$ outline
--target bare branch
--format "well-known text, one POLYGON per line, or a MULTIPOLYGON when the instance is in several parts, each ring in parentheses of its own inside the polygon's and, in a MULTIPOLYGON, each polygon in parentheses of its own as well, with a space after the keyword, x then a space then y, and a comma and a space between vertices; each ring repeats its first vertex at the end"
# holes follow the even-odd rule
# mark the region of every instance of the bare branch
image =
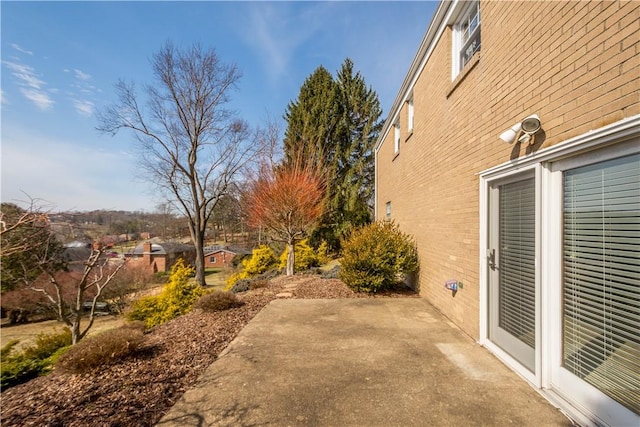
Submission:
POLYGON ((247 125, 237 119, 233 113, 225 107, 230 99, 230 94, 240 78, 240 73, 235 65, 224 64, 213 49, 206 50, 197 44, 187 49, 179 49, 167 42, 153 57, 151 63, 155 78, 154 84, 145 87, 147 111, 143 111, 132 86, 121 83, 116 87, 120 102, 101 115, 99 130, 112 134, 121 129, 129 129, 138 141, 141 155, 141 164, 146 173, 145 177, 171 200, 187 216, 196 251, 196 280, 204 286, 204 234, 212 211, 220 199, 225 196, 230 185, 255 155, 257 147, 248 140, 247 125))

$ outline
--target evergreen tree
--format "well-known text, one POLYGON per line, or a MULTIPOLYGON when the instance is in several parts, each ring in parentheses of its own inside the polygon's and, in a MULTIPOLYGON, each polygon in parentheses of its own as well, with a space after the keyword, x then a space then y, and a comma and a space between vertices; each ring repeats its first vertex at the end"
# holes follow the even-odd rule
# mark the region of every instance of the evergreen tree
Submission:
POLYGON ((365 225, 371 221, 373 208, 374 174, 374 145, 383 123, 380 117, 382 113, 377 95, 371 87, 367 87, 363 76, 358 72, 354 74, 353 62, 347 57, 337 75, 338 102, 340 106, 340 115, 336 135, 338 150, 334 163, 335 185, 329 205, 333 217, 330 223, 335 224, 334 231, 337 239, 343 237, 351 228, 365 225))
POLYGON ((284 138, 284 146, 285 162, 290 164, 301 160, 328 167, 332 163, 334 148, 334 136, 338 115, 338 108, 335 83, 332 76, 324 67, 320 66, 306 79, 300 89, 298 99, 289 103, 284 117, 288 124, 284 138))
POLYGON ((325 68, 320 67, 303 83, 297 101, 289 103, 285 117, 288 123, 284 141, 285 159, 290 162, 297 156, 321 165, 327 185, 325 204, 326 209, 318 227, 312 232, 311 239, 316 246, 323 239, 334 249, 338 249, 340 240, 351 228, 369 223, 372 218, 374 175, 373 146, 382 126, 380 105, 376 92, 366 85, 364 78, 359 72, 354 73, 353 62, 347 57, 334 79, 325 68))

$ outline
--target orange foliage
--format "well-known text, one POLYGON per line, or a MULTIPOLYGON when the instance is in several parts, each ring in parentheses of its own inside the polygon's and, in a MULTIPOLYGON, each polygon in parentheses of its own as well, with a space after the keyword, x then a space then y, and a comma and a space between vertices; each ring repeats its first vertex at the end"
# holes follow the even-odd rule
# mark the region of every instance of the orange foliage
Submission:
POLYGON ((324 186, 324 181, 318 170, 311 165, 306 165, 302 162, 296 162, 274 168, 263 167, 257 179, 253 182, 247 197, 247 210, 249 223, 254 226, 261 226, 270 231, 274 240, 290 243, 294 240, 301 238, 313 225, 323 212, 324 186))

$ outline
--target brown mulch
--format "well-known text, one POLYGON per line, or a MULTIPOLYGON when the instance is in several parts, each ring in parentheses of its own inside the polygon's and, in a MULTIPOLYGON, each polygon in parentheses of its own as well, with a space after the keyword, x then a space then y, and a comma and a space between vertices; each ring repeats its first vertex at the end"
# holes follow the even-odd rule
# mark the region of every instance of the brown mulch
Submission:
MULTIPOLYGON (((366 298, 370 296, 354 293, 339 279, 323 279, 317 276, 276 277, 268 286, 237 295, 245 304, 240 307, 221 312, 207 313, 197 310, 151 330, 145 337, 145 344, 136 356, 90 373, 77 375, 55 372, 1 392, 1 423, 2 427, 15 426, 153 426, 198 378, 255 315, 288 286, 297 285, 291 291, 294 298, 366 298)), ((395 291, 377 295, 384 297, 411 297, 417 295, 410 291, 395 291)))

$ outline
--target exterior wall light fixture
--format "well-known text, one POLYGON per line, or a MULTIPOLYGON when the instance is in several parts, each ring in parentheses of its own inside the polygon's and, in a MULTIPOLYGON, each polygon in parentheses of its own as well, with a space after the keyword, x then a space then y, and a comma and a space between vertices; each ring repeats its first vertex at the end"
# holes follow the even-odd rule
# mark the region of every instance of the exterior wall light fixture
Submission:
POLYGON ((537 114, 533 114, 523 119, 522 121, 515 124, 510 128, 500 134, 499 138, 505 142, 511 144, 517 140, 520 143, 526 142, 527 143, 531 142, 531 137, 541 129, 541 122, 537 114))

